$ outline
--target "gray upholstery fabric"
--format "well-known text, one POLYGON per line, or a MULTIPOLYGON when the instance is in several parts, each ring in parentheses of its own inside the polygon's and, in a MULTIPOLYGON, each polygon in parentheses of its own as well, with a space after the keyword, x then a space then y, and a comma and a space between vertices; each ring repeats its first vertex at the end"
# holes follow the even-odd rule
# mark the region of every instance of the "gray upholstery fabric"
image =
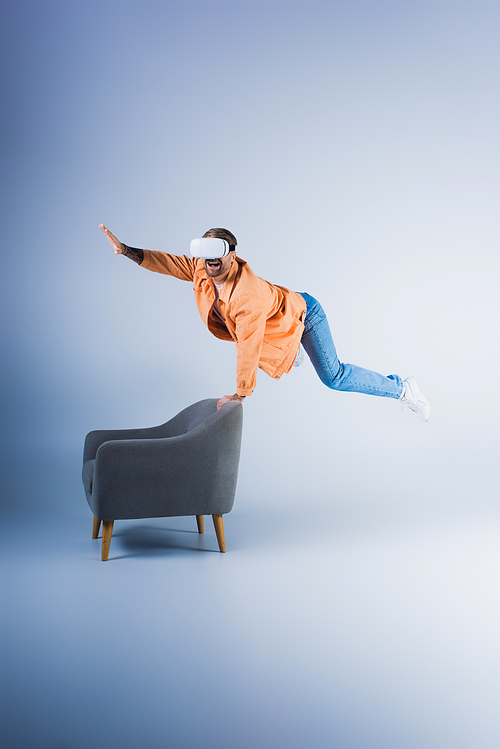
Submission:
POLYGON ((85 488, 88 492, 92 493, 93 474, 94 470, 95 460, 90 460, 83 464, 82 476, 82 480, 85 488))
POLYGON ((146 429, 94 431, 88 434, 85 441, 82 478, 88 503, 98 520, 105 520, 192 515, 225 514, 231 510, 234 500, 239 462, 242 428, 242 405, 234 400, 216 411, 217 399, 207 399, 191 405, 164 424, 146 429))

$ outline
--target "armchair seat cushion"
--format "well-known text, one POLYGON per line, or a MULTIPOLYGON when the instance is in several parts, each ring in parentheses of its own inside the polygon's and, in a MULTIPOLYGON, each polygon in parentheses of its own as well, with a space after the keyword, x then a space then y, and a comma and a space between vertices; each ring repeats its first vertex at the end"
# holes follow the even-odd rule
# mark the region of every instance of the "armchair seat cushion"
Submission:
POLYGON ((95 458, 94 460, 90 460, 84 463, 82 473, 82 479, 84 487, 89 493, 92 493, 93 478, 95 462, 95 458))

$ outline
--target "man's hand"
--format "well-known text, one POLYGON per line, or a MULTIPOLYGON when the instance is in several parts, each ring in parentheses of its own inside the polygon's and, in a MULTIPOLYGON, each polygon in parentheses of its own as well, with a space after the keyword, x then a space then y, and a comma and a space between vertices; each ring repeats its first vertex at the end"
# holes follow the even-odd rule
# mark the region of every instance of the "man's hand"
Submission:
POLYGON ((115 254, 125 254, 127 249, 125 245, 118 240, 103 224, 100 224, 99 227, 105 234, 113 249, 115 254))
POLYGON ((246 396, 240 396, 236 394, 232 395, 227 395, 223 396, 218 402, 217 405, 217 410, 218 410, 226 403, 230 401, 237 401, 241 403, 243 403, 244 400, 246 396))

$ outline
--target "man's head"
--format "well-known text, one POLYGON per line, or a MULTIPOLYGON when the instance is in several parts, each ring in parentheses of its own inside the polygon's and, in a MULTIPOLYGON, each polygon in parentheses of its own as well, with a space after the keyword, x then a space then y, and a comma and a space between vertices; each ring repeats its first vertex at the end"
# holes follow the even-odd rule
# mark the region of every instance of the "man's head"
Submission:
POLYGON ((227 241, 230 247, 230 251, 227 256, 211 260, 207 259, 203 260, 204 267, 209 277, 213 278, 214 282, 220 285, 225 281, 236 256, 235 250, 237 243, 236 237, 228 230, 221 228, 212 228, 203 235, 203 238, 213 237, 227 241))

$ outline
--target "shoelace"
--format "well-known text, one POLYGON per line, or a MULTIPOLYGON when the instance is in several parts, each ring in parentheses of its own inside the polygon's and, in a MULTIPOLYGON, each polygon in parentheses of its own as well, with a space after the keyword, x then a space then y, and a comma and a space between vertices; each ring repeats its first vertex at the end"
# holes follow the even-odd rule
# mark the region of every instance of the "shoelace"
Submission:
POLYGON ((419 409, 418 404, 408 400, 404 397, 401 401, 402 406, 402 410, 405 405, 411 410, 414 412, 418 412, 419 409))

